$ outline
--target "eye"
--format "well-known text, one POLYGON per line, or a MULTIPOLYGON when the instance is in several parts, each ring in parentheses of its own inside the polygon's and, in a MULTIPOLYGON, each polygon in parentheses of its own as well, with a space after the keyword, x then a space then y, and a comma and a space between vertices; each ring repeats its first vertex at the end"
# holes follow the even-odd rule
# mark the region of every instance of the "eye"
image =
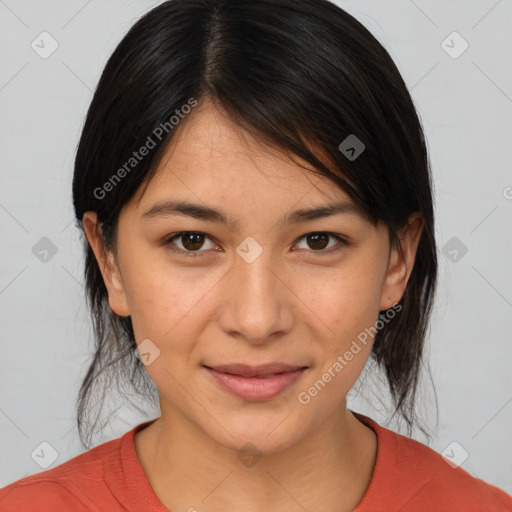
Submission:
MULTIPOLYGON (((190 231, 186 231, 172 235, 164 240, 164 245, 173 252, 181 254, 187 257, 199 257, 204 256, 208 249, 215 249, 216 245, 209 236, 202 232, 190 231), (204 249, 205 240, 210 240, 211 246, 204 249)), ((330 254, 340 251, 343 247, 348 245, 348 242, 340 236, 327 232, 313 232, 302 236, 299 240, 305 240, 309 247, 305 248, 315 256, 330 254), (325 250, 329 245, 330 239, 337 241, 338 245, 325 250)))
MULTIPOLYGON (((212 240, 209 236, 201 232, 186 231, 173 235, 165 240, 164 243, 172 252, 181 253, 188 257, 194 257, 203 256, 205 250, 201 251, 197 250, 204 245, 204 240, 207 239, 212 240), (181 244, 182 248, 176 248, 174 241, 176 238, 181 244)), ((213 244, 213 248, 216 248, 215 244, 213 244)))
POLYGON ((314 256, 319 256, 323 254, 331 254, 339 251, 349 243, 343 238, 330 232, 312 232, 303 236, 300 240, 305 240, 307 245, 306 249, 310 249, 314 256), (329 245, 329 239, 338 241, 338 245, 325 250, 329 245))

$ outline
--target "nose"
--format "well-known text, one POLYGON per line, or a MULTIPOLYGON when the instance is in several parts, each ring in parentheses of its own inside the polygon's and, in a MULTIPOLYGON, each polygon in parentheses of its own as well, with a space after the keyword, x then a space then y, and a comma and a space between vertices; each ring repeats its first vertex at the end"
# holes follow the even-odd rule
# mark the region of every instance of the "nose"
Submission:
POLYGON ((252 344, 262 344, 269 341, 274 341, 278 334, 283 335, 292 329, 294 319, 293 306, 293 294, 287 284, 282 265, 272 259, 270 251, 263 250, 255 260, 245 257, 243 251, 235 255, 233 267, 224 280, 223 299, 219 319, 222 330, 229 336, 243 339, 252 344))

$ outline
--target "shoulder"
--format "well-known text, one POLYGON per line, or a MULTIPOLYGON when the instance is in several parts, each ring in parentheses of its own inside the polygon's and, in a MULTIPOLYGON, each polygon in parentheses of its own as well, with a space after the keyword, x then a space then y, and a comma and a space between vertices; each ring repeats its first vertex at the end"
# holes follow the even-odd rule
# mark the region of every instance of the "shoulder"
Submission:
POLYGON ((105 478, 108 471, 112 470, 116 471, 120 464, 120 447, 122 438, 118 438, 95 447, 55 467, 20 479, 0 489, 0 511, 5 512, 26 512, 36 510, 40 512, 72 511, 77 512, 94 510, 99 512, 101 504, 111 496, 105 478))
POLYGON ((35 510, 39 512, 54 512, 60 510, 72 510, 78 512, 86 511, 90 510, 78 500, 76 496, 67 489, 59 480, 42 478, 34 479, 29 479, 32 477, 26 477, 5 487, 0 490, 0 509, 3 512, 31 512, 35 510))
POLYGON ((366 416, 357 414, 358 418, 377 433, 379 447, 374 472, 370 486, 358 512, 370 510, 379 503, 386 503, 387 508, 401 510, 405 512, 457 511, 472 512, 512 512, 512 497, 500 489, 469 473, 429 447, 417 441, 387 429, 366 416))
POLYGON ((411 503, 425 501, 432 507, 438 507, 437 510, 464 510, 468 512, 485 510, 489 512, 494 511, 499 512, 512 511, 512 497, 497 487, 483 480, 472 475, 461 467, 453 463, 429 447, 419 442, 401 435, 394 433, 396 445, 396 459, 411 496, 411 503))

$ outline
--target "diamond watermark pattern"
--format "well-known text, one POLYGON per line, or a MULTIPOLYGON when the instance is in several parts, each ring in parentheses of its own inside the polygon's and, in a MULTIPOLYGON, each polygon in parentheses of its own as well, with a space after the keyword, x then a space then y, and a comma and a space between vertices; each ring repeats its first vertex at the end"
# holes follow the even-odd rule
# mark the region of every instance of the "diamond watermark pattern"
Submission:
POLYGON ((149 339, 144 339, 137 347, 134 351, 135 356, 142 361, 145 366, 148 366, 154 362, 160 355, 160 350, 156 344, 149 339))
POLYGON ((342 141, 338 147, 339 150, 348 160, 353 161, 357 159, 365 150, 365 145, 355 134, 351 134, 342 141))
POLYGON ((457 59, 468 49, 469 45, 467 41, 457 32, 453 30, 441 43, 441 48, 453 59, 457 59))
POLYGON ((462 259, 468 251, 467 247, 458 237, 453 237, 443 246, 442 251, 443 253, 451 262, 456 263, 462 259))
POLYGON ((454 441, 445 448, 441 454, 445 459, 445 460, 452 468, 456 468, 462 465, 469 456, 469 454, 458 442, 454 441))
POLYGON ((43 441, 31 452, 31 457, 41 468, 46 469, 50 467, 58 458, 58 453, 56 449, 49 443, 47 441, 43 441))
POLYGON ((33 40, 31 44, 31 48, 43 59, 47 59, 58 49, 59 45, 57 41, 47 32, 43 31, 33 40))
POLYGON ((244 239, 239 245, 235 251, 248 263, 252 263, 259 257, 263 251, 263 249, 260 245, 254 238, 249 236, 244 239))
POLYGON ((41 262, 46 263, 57 253, 57 247, 50 239, 46 237, 42 237, 32 248, 32 252, 41 262))
POLYGON ((243 447, 238 453, 237 455, 240 461, 247 467, 252 467, 261 459, 262 455, 261 451, 252 443, 246 443, 243 447))

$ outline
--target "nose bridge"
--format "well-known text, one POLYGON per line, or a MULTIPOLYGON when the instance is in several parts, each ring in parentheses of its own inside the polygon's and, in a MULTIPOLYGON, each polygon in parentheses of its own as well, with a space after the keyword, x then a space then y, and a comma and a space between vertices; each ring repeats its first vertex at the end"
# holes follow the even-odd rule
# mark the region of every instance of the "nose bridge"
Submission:
POLYGON ((269 292, 272 290, 275 277, 272 268, 272 254, 269 248, 264 248, 253 237, 247 237, 236 249, 237 255, 234 265, 235 274, 239 285, 245 292, 250 291, 250 294, 259 299, 259 295, 268 294, 269 300, 272 300, 269 292))
POLYGON ((263 342, 276 331, 283 331, 289 328, 290 315, 283 297, 280 283, 276 276, 278 271, 271 250, 263 247, 254 237, 246 237, 236 249, 233 269, 231 273, 228 296, 231 298, 223 305, 224 310, 221 316, 224 330, 228 331, 231 335, 237 334, 252 342, 263 342))

